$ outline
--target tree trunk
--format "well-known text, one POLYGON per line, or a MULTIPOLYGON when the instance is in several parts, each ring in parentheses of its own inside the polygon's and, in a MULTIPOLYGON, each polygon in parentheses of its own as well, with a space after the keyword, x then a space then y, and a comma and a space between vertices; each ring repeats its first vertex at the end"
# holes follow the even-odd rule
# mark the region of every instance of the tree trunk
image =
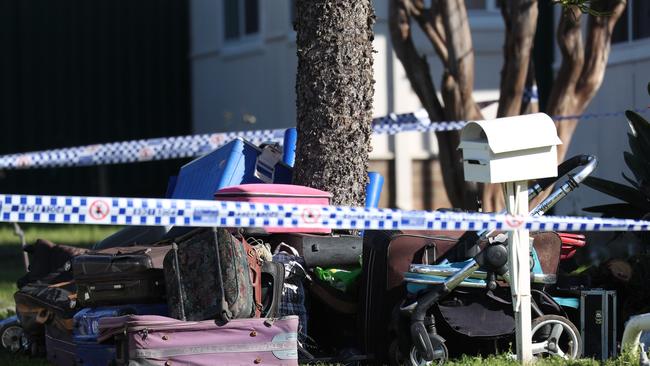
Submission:
MULTIPOLYGON (((472 96, 474 73, 474 57, 471 35, 464 0, 431 0, 429 8, 425 8, 427 2, 420 0, 390 0, 389 22, 394 49, 405 69, 412 86, 432 120, 471 120, 482 119, 482 115, 472 96), (444 67, 441 89, 443 104, 438 98, 430 75, 428 62, 418 54, 411 36, 411 19, 415 20, 432 45, 444 67)), ((558 26, 557 37, 563 60, 548 101, 546 112, 551 115, 579 114, 583 112, 599 88, 604 75, 610 48, 612 30, 626 6, 626 0, 602 0, 589 2, 593 10, 608 14, 604 16, 590 16, 587 32, 586 49, 583 45, 580 22, 583 15, 575 5, 566 5, 558 26)), ((526 85, 532 85, 535 78, 532 69, 531 53, 538 15, 537 0, 500 0, 501 8, 506 26, 502 75, 498 116, 503 117, 532 111, 522 98, 526 85)), ((496 211, 504 206, 500 187, 492 185, 482 187, 464 181, 460 153, 457 149, 459 135, 457 131, 438 133, 439 155, 446 190, 453 207, 476 209, 476 197, 481 197, 484 211, 496 211)), ((563 159, 578 121, 564 121, 556 123, 558 134, 564 143, 558 149, 558 161, 563 159)))
MULTIPOLYGON (((389 26, 394 49, 405 70, 412 87, 432 120, 467 119, 481 119, 480 111, 471 94, 473 86, 473 54, 468 23, 463 1, 457 1, 450 5, 438 0, 433 0, 431 9, 424 9, 424 2, 415 0, 391 0, 389 10, 389 26), (420 55, 414 45, 410 21, 411 17, 415 19, 433 45, 444 66, 454 63, 452 70, 447 70, 442 89, 443 97, 447 96, 444 109, 436 93, 436 89, 431 77, 428 63, 425 57, 420 55), (447 30, 451 27, 459 28, 449 36, 447 30), (450 19, 445 19, 446 14, 451 14, 450 19), (471 110, 466 110, 469 105, 471 110)), ((477 184, 464 181, 461 154, 457 149, 459 141, 459 131, 436 132, 439 151, 438 159, 444 171, 443 180, 446 192, 452 206, 476 210, 479 197, 477 184)))
POLYGON ((370 0, 349 1, 339 0, 297 0, 296 17, 298 68, 296 82, 298 139, 293 183, 325 190, 333 194, 333 204, 360 206, 364 204, 370 142, 374 86, 373 73, 373 38, 374 10, 370 0))
MULTIPOLYGON (((607 14, 602 16, 590 16, 587 28, 586 39, 587 44, 585 49, 583 43, 580 21, 583 16, 577 8, 573 7, 566 8, 560 20, 557 33, 557 40, 562 56, 562 62, 549 98, 547 113, 551 115, 575 115, 583 113, 601 85, 605 72, 610 51, 612 30, 625 9, 627 0, 602 0, 592 6, 607 14)), ((556 122, 558 134, 563 143, 558 148, 558 160, 563 161, 579 120, 565 120, 556 122)))
MULTIPOLYGON (((529 103, 523 100, 526 83, 532 79, 531 66, 532 48, 537 22, 538 9, 536 0, 510 0, 501 2, 501 11, 505 26, 505 39, 503 51, 504 61, 501 73, 499 105, 498 106, 497 117, 507 117, 521 114, 522 106, 529 103)), ((488 212, 495 212, 500 211, 506 207, 501 185, 489 184, 484 187, 482 203, 483 211, 488 212)))

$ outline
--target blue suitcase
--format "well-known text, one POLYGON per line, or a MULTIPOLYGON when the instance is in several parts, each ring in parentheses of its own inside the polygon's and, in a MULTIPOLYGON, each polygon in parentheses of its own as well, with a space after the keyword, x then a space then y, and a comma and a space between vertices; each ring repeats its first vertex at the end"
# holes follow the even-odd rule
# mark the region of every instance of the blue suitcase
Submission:
POLYGON ((137 315, 155 315, 168 316, 168 308, 166 304, 137 304, 135 305, 125 305, 82 309, 73 317, 73 335, 72 339, 75 346, 75 357, 77 365, 107 366, 115 364, 116 352, 115 344, 98 344, 97 339, 99 332, 99 319, 107 317, 116 317, 130 314, 137 315))
POLYGON ((274 145, 267 145, 261 148, 241 138, 236 138, 223 146, 181 167, 171 198, 214 200, 214 192, 224 187, 248 183, 277 183, 290 184, 292 177, 292 169, 282 161, 282 151, 274 145))
POLYGON ((106 317, 116 317, 126 315, 153 315, 168 316, 168 308, 166 304, 137 304, 133 305, 127 305, 111 306, 91 308, 85 308, 76 313, 73 318, 73 336, 75 341, 86 342, 96 342, 99 334, 99 319, 106 317))

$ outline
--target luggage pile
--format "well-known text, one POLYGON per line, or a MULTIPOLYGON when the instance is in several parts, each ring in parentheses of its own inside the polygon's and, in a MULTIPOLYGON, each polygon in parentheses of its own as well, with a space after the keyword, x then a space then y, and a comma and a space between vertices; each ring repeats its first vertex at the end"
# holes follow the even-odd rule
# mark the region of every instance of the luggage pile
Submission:
MULTIPOLYGON (((280 304, 285 276, 284 264, 273 261, 269 242, 256 239, 254 234, 230 228, 168 228, 128 227, 96 244, 91 250, 53 244, 42 239, 25 248, 30 257, 30 271, 18 281, 19 289, 15 295, 18 323, 22 329, 22 335, 12 340, 18 343, 11 350, 24 350, 36 356, 45 356, 54 365, 190 364, 195 365, 237 364, 293 365, 298 363, 298 315, 283 315, 280 304)), ((256 146, 242 139, 235 139, 224 146, 183 166, 177 177, 170 179, 167 197, 214 200, 216 191, 234 200, 279 199, 297 195, 299 200, 309 200, 308 195, 316 191, 306 187, 289 186, 292 169, 281 161, 281 151, 276 145, 256 146), (240 192, 222 187, 243 187, 240 192)), ((319 203, 329 203, 329 194, 318 191, 319 203)))
MULTIPOLYGON (((442 362, 449 356, 443 338, 436 333, 436 324, 459 347, 485 340, 492 345, 511 336, 510 328, 488 337, 474 335, 483 330, 480 324, 468 324, 464 335, 451 315, 483 309, 494 310, 493 304, 484 305, 482 300, 499 302, 498 312, 506 326, 511 319, 510 304, 496 294, 509 294, 509 287, 494 283, 486 300, 484 290, 454 292, 442 301, 424 309, 424 321, 414 316, 410 304, 431 290, 430 281, 443 282, 453 266, 480 257, 482 251, 504 243, 479 241, 477 234, 453 232, 368 230, 363 235, 333 232, 329 229, 237 228, 131 227, 118 231, 88 250, 58 245, 42 240, 24 248, 30 254, 30 271, 19 280, 15 300, 20 333, 13 328, 0 334, 3 346, 14 351, 25 350, 34 355, 44 355, 56 366, 99 365, 288 365, 327 363, 350 364, 425 364, 424 354, 412 340, 414 323, 428 334, 435 359, 442 362), (426 278, 423 287, 410 280, 413 276, 426 278), (413 272, 420 267, 428 271, 425 275, 413 272), (432 276, 434 270, 444 274, 432 276)), ((167 198, 329 205, 331 194, 313 188, 291 185, 291 167, 283 162, 282 150, 276 145, 257 146, 239 138, 183 166, 169 184, 167 198)), ((534 235, 534 263, 543 281, 538 292, 545 296, 563 253, 568 259, 576 249, 553 232, 534 235)), ((555 305, 547 314, 564 313, 554 298, 543 296, 546 305, 555 305)), ((579 354, 581 345, 569 342, 569 346, 579 354)), ((377 195, 377 186, 366 190, 377 195)), ((376 197, 367 197, 367 202, 377 202, 376 197)))

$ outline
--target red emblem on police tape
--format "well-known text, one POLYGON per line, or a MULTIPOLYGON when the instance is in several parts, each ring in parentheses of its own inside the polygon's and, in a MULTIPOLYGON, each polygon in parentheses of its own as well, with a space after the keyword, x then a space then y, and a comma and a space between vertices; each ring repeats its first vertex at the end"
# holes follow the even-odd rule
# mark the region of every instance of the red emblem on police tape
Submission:
POLYGON ((313 224, 317 223, 321 215, 319 209, 311 208, 304 208, 302 214, 302 221, 307 224, 313 224))
POLYGON ((110 209, 110 207, 107 202, 101 200, 93 201, 89 207, 89 216, 95 220, 102 220, 108 216, 110 209))

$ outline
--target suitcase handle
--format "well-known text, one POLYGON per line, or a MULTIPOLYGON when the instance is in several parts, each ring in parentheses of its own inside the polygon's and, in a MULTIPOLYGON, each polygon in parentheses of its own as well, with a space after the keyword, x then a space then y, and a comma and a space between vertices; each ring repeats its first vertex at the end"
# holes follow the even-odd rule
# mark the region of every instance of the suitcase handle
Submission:
POLYGON ((96 292, 123 290, 127 289, 129 287, 134 287, 129 285, 128 283, 112 283, 110 284, 97 284, 90 286, 91 291, 96 292))

